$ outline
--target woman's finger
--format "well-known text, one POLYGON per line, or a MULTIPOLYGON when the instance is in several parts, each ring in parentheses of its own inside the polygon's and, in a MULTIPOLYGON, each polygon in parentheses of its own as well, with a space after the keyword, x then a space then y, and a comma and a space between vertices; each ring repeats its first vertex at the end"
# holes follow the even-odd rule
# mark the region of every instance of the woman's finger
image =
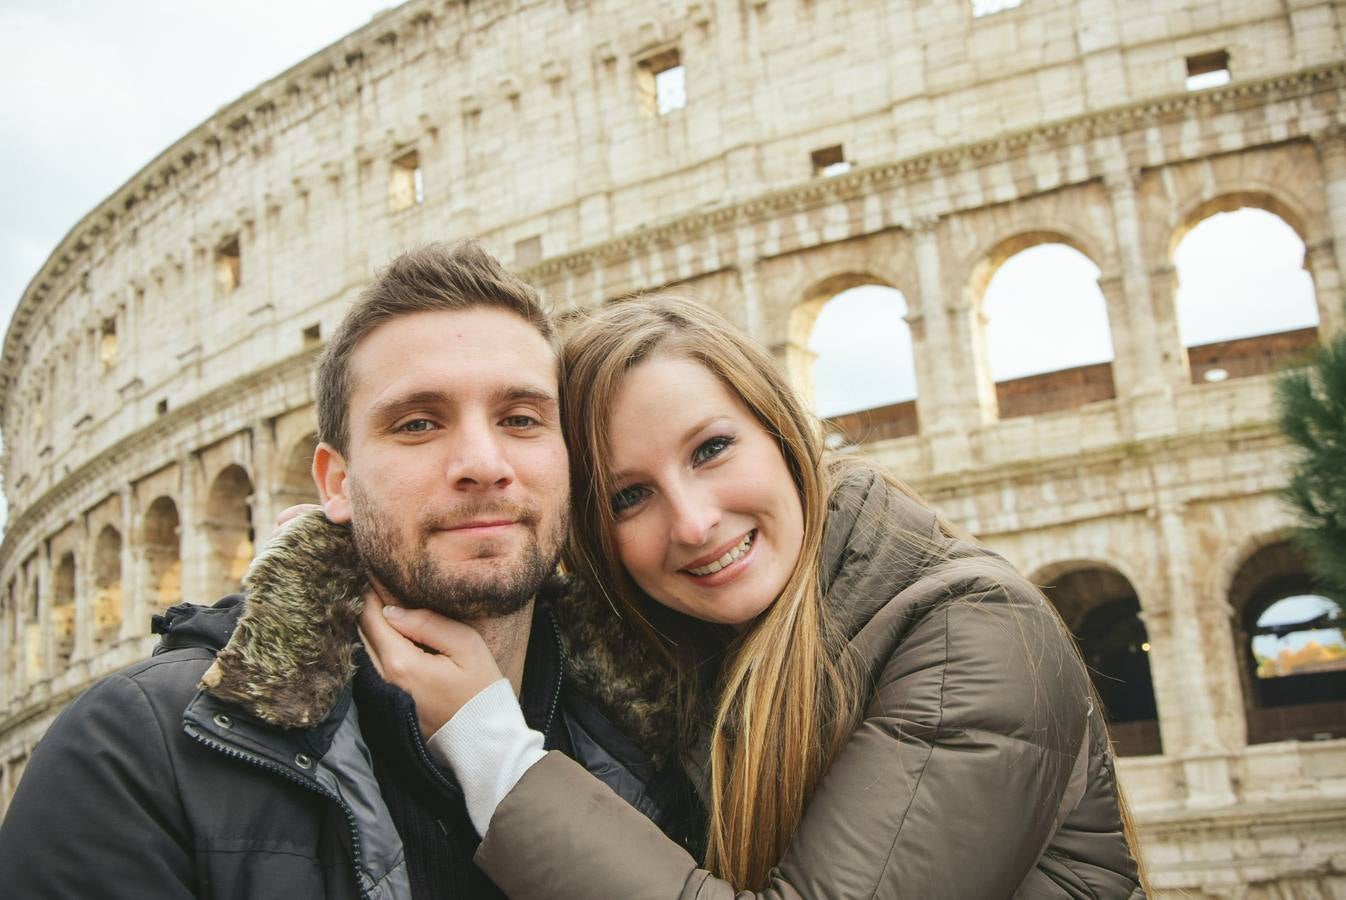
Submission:
POLYGON ((276 518, 274 534, 282 526, 289 521, 312 510, 318 510, 322 508, 315 504, 298 504, 287 508, 279 513, 276 518))
POLYGON ((409 640, 456 660, 475 654, 479 647, 484 645, 479 633, 467 625, 426 609, 407 609, 392 605, 384 605, 382 611, 384 620, 401 635, 409 640))

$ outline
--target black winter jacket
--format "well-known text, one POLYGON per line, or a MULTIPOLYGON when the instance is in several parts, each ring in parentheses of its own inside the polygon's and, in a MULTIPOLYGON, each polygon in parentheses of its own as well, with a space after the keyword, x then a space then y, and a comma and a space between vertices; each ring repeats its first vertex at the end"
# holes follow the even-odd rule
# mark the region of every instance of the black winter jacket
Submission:
MULTIPOLYGON (((61 713, 36 749, 0 828, 0 881, 8 898, 149 897, 407 898, 412 893, 401 839, 383 800, 350 686, 353 635, 350 621, 322 590, 316 567, 280 598, 275 584, 257 578, 254 563, 247 601, 235 594, 208 608, 183 603, 158 619, 163 638, 153 657, 98 682, 61 713), (293 652, 287 640, 299 620, 320 652, 306 658, 293 652), (248 685, 248 696, 220 699, 218 656, 227 683, 248 685), (338 686, 334 702, 324 697, 324 681, 338 686)), ((613 628, 611 613, 556 579, 540 599, 532 641, 550 630, 561 647, 552 721, 534 725, 563 735, 554 741, 676 839, 684 840, 698 827, 688 786, 665 755, 671 712, 658 703, 663 675, 633 636, 613 628)))

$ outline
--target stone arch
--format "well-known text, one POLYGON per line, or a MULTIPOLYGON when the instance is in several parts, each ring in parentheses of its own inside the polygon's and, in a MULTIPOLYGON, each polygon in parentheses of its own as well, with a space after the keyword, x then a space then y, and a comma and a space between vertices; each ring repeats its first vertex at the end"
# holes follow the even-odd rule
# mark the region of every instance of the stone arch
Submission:
POLYGON ((1035 577, 1077 641, 1107 718, 1118 755, 1157 755, 1163 753, 1149 653, 1151 649, 1139 598, 1132 581, 1110 564, 1089 560, 1076 560, 1049 565, 1035 577))
POLYGON ((54 668, 56 672, 64 670, 68 665, 75 647, 77 576, 76 560, 73 551, 67 551, 61 555, 53 570, 52 601, 50 620, 53 642, 54 668))
POLYGON ((1304 214, 1290 202, 1270 190, 1231 190, 1197 203, 1183 217, 1169 239, 1168 254, 1173 267, 1173 306, 1191 382, 1199 384, 1268 373, 1302 355, 1317 343, 1320 320, 1319 302, 1308 262, 1309 235, 1304 214), (1231 236, 1249 234, 1248 247, 1232 252, 1225 249, 1231 236), (1279 253, 1294 254, 1297 248, 1299 260, 1275 259, 1279 253), (1276 303, 1259 303, 1262 295, 1275 295, 1276 303))
POLYGON ((1102 270, 1084 242, 1057 230, 1031 230, 998 241, 974 267, 969 284, 981 328, 979 343, 994 390, 1000 419, 1033 415, 1115 398, 1113 329, 1108 300, 1101 287, 1102 270), (1029 292, 1026 278, 1042 279, 1049 272, 1062 273, 1067 280, 1066 291, 1054 296, 1040 289, 1036 280, 1029 292), (1059 331, 1063 323, 1074 330, 1070 342, 1043 340, 1040 335, 1059 331), (1034 342, 1043 343, 1034 353, 1034 342))
POLYGON ((231 464, 224 467, 212 482, 207 497, 205 529, 209 551, 206 596, 213 597, 238 591, 253 554, 255 536, 252 518, 253 483, 246 470, 239 464, 231 464))
POLYGON ((146 585, 153 609, 160 611, 182 601, 181 521, 176 503, 169 496, 159 496, 150 505, 145 515, 142 533, 143 556, 146 575, 146 585))
POLYGON ((918 431, 915 336, 906 321, 912 310, 906 295, 889 280, 867 271, 851 271, 831 275, 811 285, 789 316, 789 346, 793 348, 788 360, 791 380, 819 414, 831 419, 833 443, 857 443, 912 435, 918 431), (841 348, 858 346, 839 335, 848 315, 853 322, 857 314, 868 316, 868 321, 878 326, 868 337, 852 336, 860 341, 859 359, 841 348), (838 399, 844 390, 852 399, 849 403, 838 399))
POLYGON ((275 483, 274 495, 276 500, 274 507, 277 511, 298 504, 319 502, 319 496, 311 474, 312 461, 318 438, 316 432, 310 432, 293 443, 283 457, 283 463, 275 483))
MULTIPOLYGON (((1286 740, 1308 740, 1326 737, 1346 737, 1346 645, 1338 659, 1324 659, 1320 665, 1277 671, 1258 656, 1257 639, 1269 636, 1292 637, 1317 629, 1299 623, 1269 622, 1264 615, 1287 599, 1317 596, 1304 556, 1286 540, 1264 542, 1244 558, 1228 583, 1227 596, 1233 615, 1235 647, 1246 710, 1249 744, 1286 740)), ((1339 633, 1344 618, 1339 610, 1334 618, 1321 621, 1324 629, 1339 633)))
POLYGON ((94 594, 92 609, 94 624, 94 640, 96 645, 103 646, 115 640, 123 624, 123 585, 121 559, 122 539, 120 532, 110 523, 101 530, 95 542, 93 558, 94 594))

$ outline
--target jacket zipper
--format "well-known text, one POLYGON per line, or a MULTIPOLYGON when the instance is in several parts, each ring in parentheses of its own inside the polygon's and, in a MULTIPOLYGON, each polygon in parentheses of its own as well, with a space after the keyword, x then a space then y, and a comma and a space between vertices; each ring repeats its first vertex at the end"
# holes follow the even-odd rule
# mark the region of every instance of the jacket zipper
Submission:
MULTIPOLYGON (((405 717, 413 744, 424 767, 430 771, 439 784, 455 795, 461 795, 461 788, 446 778, 430 757, 424 743, 419 724, 413 706, 408 709, 405 717)), ((555 679, 551 703, 543 728, 544 741, 551 730, 559 706, 560 698, 568 661, 558 628, 554 619, 550 619, 551 629, 558 655, 558 671, 555 679)))
POLYGON ((356 885, 362 897, 369 897, 363 886, 363 874, 358 862, 362 856, 362 845, 355 816, 347 804, 336 794, 310 780, 305 779, 283 766, 257 755, 245 752, 227 744, 208 737, 196 726, 192 725, 185 729, 188 735, 205 746, 232 758, 246 762, 262 769, 279 775, 292 782, 332 801, 341 809, 345 817, 352 842, 352 867, 356 880, 356 885))

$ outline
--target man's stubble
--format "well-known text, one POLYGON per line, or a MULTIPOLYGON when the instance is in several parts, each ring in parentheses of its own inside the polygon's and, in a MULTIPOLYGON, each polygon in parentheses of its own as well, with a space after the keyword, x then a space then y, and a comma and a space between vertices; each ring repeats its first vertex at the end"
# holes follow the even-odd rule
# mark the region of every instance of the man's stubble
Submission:
MULTIPOLYGON (((428 545, 434 532, 433 523, 417 522, 416 547, 400 547, 397 530, 355 483, 350 487, 353 535, 356 547, 372 576, 402 604, 410 608, 425 608, 464 622, 508 616, 525 608, 557 567, 567 518, 563 509, 552 517, 550 528, 544 524, 538 510, 510 508, 521 524, 530 534, 514 560, 502 561, 483 577, 454 571, 455 564, 439 562, 428 545)), ((460 520, 477 517, 476 510, 459 516, 460 520)), ((483 544, 483 550, 490 554, 489 544, 483 544)))

